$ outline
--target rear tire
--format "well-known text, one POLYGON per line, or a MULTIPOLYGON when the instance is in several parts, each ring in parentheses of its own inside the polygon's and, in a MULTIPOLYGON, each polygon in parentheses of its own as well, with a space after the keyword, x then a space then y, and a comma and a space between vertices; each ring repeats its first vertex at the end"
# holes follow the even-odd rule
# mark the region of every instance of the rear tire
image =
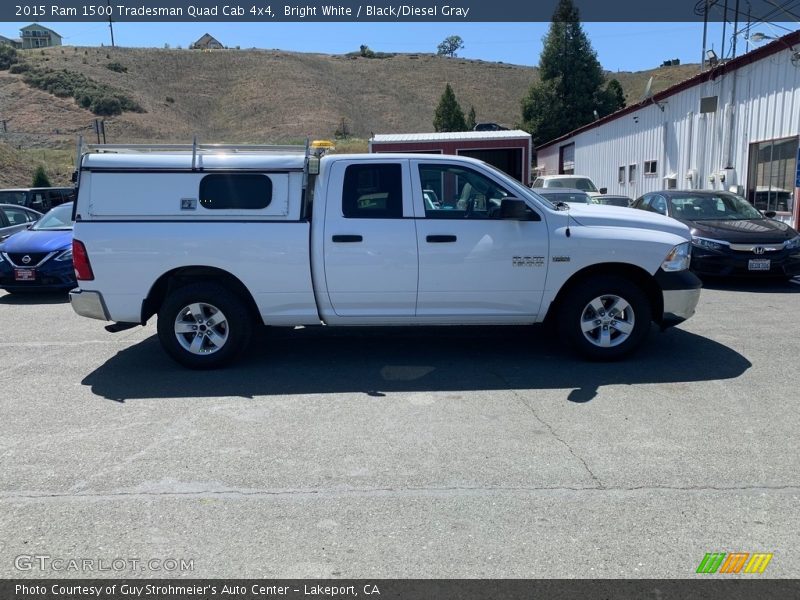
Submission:
POLYGON ((236 295, 220 284, 212 282, 200 282, 185 285, 169 293, 158 312, 157 330, 162 347, 179 364, 192 369, 214 369, 228 364, 240 355, 248 346, 252 329, 251 319, 243 301, 236 295))
POLYGON ((596 276, 576 284, 567 294, 558 311, 557 326, 562 337, 577 352, 592 360, 617 360, 634 351, 645 339, 651 327, 652 311, 648 298, 642 289, 630 280, 617 276, 596 276))

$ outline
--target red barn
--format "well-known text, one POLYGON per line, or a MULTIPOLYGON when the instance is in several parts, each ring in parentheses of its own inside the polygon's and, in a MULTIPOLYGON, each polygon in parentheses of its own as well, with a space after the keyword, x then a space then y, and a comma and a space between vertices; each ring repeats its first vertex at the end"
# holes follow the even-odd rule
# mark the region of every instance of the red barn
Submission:
POLYGON ((385 134, 374 135, 369 142, 369 152, 376 153, 398 152, 405 153, 427 153, 461 155, 482 160, 498 168, 526 185, 530 185, 531 181, 530 174, 532 143, 531 135, 521 130, 501 130, 499 131, 478 131, 431 133, 385 134))

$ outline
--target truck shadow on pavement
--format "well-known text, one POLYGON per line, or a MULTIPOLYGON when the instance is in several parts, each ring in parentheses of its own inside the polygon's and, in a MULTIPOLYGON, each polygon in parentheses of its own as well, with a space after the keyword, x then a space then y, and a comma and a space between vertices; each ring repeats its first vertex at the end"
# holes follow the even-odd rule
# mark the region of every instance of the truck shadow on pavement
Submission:
POLYGON ((13 294, 0 292, 0 305, 30 305, 53 304, 64 304, 69 302, 69 295, 65 292, 49 292, 40 291, 36 292, 15 293, 13 294))
POLYGON ((256 332, 248 356, 230 368, 214 371, 191 371, 178 366, 164 354, 155 335, 123 350, 83 379, 82 384, 90 387, 95 395, 118 402, 134 399, 280 396, 298 394, 361 393, 379 397, 388 392, 421 392, 532 389, 570 389, 567 400, 578 403, 592 401, 601 386, 704 381, 737 378, 753 365, 742 355, 717 342, 677 328, 660 333, 654 328, 649 339, 636 354, 621 362, 603 363, 581 361, 558 345, 541 326, 520 327, 316 328, 281 329, 267 328, 256 332))
POLYGON ((763 293, 768 294, 795 294, 800 293, 800 277, 796 277, 788 282, 767 279, 727 278, 703 278, 703 288, 722 291, 735 292, 763 293))

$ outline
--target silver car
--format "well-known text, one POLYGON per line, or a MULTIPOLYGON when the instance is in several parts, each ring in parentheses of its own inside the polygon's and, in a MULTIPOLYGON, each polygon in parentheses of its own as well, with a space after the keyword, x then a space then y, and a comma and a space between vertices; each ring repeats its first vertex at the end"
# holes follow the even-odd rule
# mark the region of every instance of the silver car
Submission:
POLYGON ((39 212, 22 206, 11 204, 0 204, 0 243, 13 234, 28 228, 43 215, 39 212))

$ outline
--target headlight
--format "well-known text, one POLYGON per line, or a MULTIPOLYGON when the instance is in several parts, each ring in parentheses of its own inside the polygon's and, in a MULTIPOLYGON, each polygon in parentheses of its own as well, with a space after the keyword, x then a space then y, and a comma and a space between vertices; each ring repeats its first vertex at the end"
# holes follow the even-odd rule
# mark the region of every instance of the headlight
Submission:
POLYGON ((688 242, 673 247, 661 265, 662 270, 669 272, 674 272, 688 269, 690 265, 691 255, 691 244, 688 242))
POLYGON ((69 249, 65 250, 60 254, 56 257, 53 259, 56 261, 65 261, 69 260, 71 261, 73 256, 72 252, 72 248, 70 247, 69 249))
POLYGON ((800 248, 800 235, 799 235, 783 243, 786 250, 796 249, 800 248))
POLYGON ((693 236, 692 240, 692 244, 698 247, 705 249, 719 251, 723 250, 729 245, 725 242, 720 241, 699 237, 693 236))

